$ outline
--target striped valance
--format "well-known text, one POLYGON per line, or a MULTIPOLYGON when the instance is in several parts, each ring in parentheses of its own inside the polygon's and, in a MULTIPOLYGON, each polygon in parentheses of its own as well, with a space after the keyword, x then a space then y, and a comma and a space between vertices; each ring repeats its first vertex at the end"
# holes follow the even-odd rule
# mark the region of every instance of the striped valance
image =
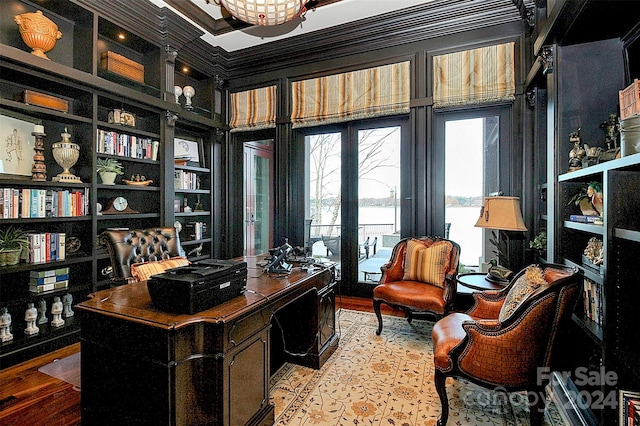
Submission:
POLYGON ((229 126, 231 132, 238 131, 254 130, 275 127, 276 115, 276 85, 230 94, 231 102, 231 114, 229 126))
POLYGON ((291 120, 294 128, 299 127, 333 123, 380 116, 409 113, 410 87, 410 62, 405 62, 300 81, 292 83, 292 109, 291 120))
POLYGON ((462 51, 448 54, 435 56, 433 60, 434 74, 434 107, 469 105, 509 100, 514 100, 515 88, 514 63, 514 42, 462 51))

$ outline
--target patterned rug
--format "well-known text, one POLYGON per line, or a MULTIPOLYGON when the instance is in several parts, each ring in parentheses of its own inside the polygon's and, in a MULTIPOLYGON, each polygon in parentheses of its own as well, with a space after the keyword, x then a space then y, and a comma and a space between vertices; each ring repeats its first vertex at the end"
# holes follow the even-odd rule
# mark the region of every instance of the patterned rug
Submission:
MULTIPOLYGON (((403 318, 385 316, 382 336, 376 336, 377 320, 374 314, 342 309, 338 314, 340 346, 319 371, 287 363, 272 376, 271 399, 275 405, 276 425, 401 425, 434 426, 442 409, 433 382, 433 356, 431 344, 431 330, 433 322, 415 319, 411 325, 403 318)), ((529 425, 525 396, 521 394, 506 394, 488 390, 466 381, 448 379, 447 384, 450 407, 449 425, 529 425)), ((559 426, 564 424, 555 406, 550 403, 545 414, 545 425, 559 426)))

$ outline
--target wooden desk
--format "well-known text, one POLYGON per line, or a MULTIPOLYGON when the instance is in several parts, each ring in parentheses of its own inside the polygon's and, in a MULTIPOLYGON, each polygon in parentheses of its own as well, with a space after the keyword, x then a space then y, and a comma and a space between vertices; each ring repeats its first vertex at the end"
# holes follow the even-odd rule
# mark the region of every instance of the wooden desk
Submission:
POLYGON ((287 355, 288 361, 319 368, 337 347, 338 337, 335 333, 335 303, 333 269, 326 268, 310 274, 297 268, 287 277, 275 278, 262 273, 261 268, 255 268, 255 258, 248 258, 247 293, 195 315, 182 315, 163 312, 154 308, 145 283, 131 284, 95 293, 90 300, 76 305, 82 320, 81 334, 82 390, 82 424, 99 424, 107 418, 111 424, 144 425, 273 425, 275 408, 269 403, 270 355, 270 331, 274 312, 282 329, 287 349, 293 355, 287 355))

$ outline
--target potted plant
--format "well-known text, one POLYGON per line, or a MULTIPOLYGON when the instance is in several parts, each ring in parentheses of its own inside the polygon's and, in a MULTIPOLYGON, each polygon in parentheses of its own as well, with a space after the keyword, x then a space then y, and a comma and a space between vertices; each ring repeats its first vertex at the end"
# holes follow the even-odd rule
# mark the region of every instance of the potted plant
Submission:
POLYGON ((547 236, 546 231, 541 231, 534 239, 529 242, 529 247, 537 252, 541 257, 547 248, 547 236))
POLYGON ((10 226, 0 230, 0 266, 13 265, 18 264, 21 256, 22 250, 29 247, 29 243, 27 233, 18 227, 10 226))
POLYGON ((97 162, 97 166, 96 170, 99 175, 101 179, 103 184, 108 185, 115 185, 115 179, 117 175, 123 175, 123 167, 116 159, 110 158, 98 158, 97 162))

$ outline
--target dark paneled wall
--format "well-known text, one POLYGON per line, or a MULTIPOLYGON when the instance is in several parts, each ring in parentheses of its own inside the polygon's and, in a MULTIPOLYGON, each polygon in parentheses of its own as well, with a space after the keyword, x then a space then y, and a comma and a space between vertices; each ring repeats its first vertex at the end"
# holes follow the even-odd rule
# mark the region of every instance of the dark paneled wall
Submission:
MULTIPOLYGON (((304 217, 303 203, 297 199, 303 191, 296 187, 298 180, 292 172, 295 168, 291 161, 302 147, 295 144, 293 131, 289 122, 290 106, 289 86, 291 81, 407 60, 411 61, 411 111, 409 116, 410 154, 411 164, 402 164, 412 170, 406 202, 410 209, 410 223, 403 223, 403 231, 409 235, 438 234, 444 225, 444 201, 434 196, 433 185, 437 185, 437 171, 431 165, 440 163, 435 162, 433 125, 436 112, 432 107, 432 56, 443 53, 516 40, 516 57, 520 56, 524 28, 517 15, 515 19, 503 18, 509 22, 489 26, 478 16, 467 23, 470 30, 459 32, 464 28, 447 7, 449 14, 443 12, 428 19, 423 11, 412 20, 408 17, 391 17, 390 32, 385 34, 378 21, 371 23, 376 31, 365 26, 360 28, 359 35, 372 37, 355 43, 348 37, 358 32, 354 27, 344 34, 328 32, 307 41, 296 40, 273 43, 266 46, 230 54, 230 79, 227 87, 231 92, 274 84, 278 85, 278 124, 273 134, 276 138, 276 211, 291 213, 276 215, 275 235, 288 235, 293 239, 302 241, 302 229, 296 221, 291 222, 291 217, 304 217), (401 22, 406 26, 403 33, 401 22)), ((502 190, 513 195, 520 195, 523 187, 523 141, 520 122, 523 109, 522 95, 517 94, 517 99, 512 108, 509 139, 501 142, 509 145, 509 155, 500 159, 505 170, 502 190)), ((230 177, 231 199, 237 198, 242 192, 240 170, 230 177)), ((242 210, 229 211, 229 223, 241 223, 242 210)), ((522 69, 519 59, 516 67, 517 88, 521 87, 522 69)), ((229 147, 230 153, 240 148, 231 136, 229 147)), ((453 6, 475 2, 452 2, 453 6)), ((238 255, 236 246, 229 254, 238 255)))

